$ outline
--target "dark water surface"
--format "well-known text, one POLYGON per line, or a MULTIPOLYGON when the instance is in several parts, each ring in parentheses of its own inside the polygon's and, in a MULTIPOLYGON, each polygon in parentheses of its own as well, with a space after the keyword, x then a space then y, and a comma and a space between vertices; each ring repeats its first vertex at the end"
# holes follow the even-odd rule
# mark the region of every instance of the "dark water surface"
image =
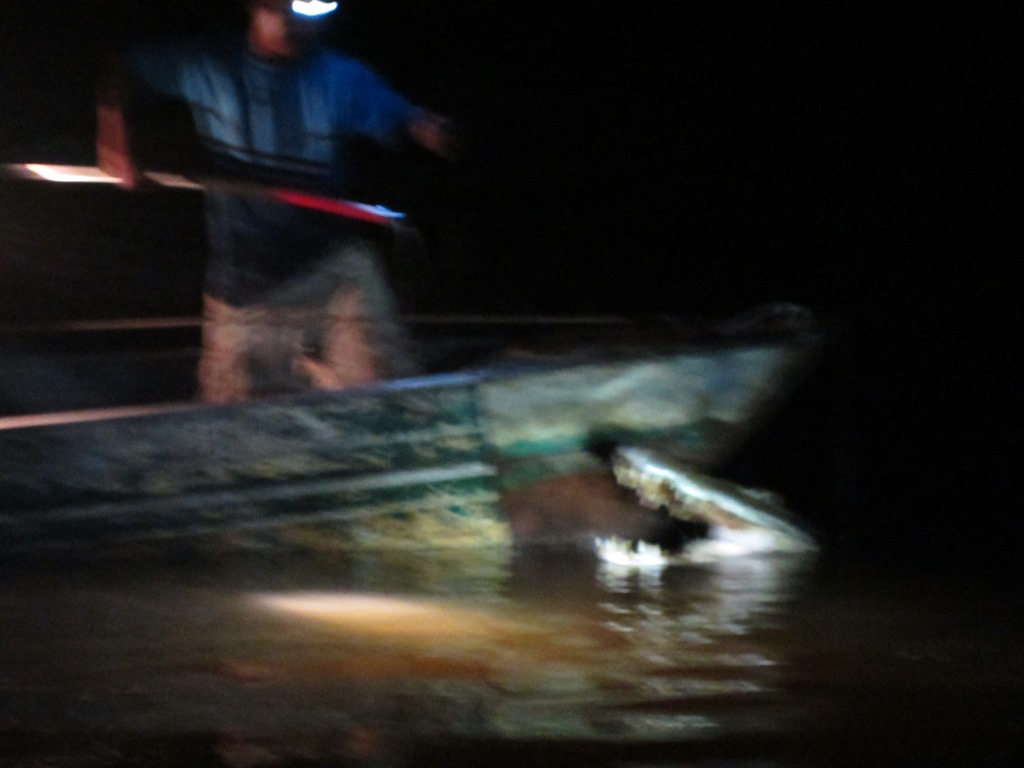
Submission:
POLYGON ((587 552, 528 551, 250 562, 205 567, 8 568, 0 590, 0 765, 589 765, 612 766, 683 765, 1012 765, 1024 715, 1024 671, 1015 619, 1021 604, 976 583, 795 559, 752 558, 649 570, 626 570, 600 563, 587 552))

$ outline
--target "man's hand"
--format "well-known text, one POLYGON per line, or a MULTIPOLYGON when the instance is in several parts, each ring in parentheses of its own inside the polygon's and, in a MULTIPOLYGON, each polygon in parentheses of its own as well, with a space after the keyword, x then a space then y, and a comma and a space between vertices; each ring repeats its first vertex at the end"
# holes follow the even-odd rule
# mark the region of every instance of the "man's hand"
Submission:
POLYGON ((452 124, 448 119, 429 112, 423 112, 408 124, 408 132, 414 142, 431 152, 449 160, 456 160, 459 154, 459 143, 452 124))

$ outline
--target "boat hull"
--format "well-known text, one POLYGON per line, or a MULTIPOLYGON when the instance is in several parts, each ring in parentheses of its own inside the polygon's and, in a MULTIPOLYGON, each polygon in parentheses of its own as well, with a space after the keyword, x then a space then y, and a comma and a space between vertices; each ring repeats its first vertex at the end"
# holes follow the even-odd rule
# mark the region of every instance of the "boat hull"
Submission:
POLYGON ((781 338, 709 344, 680 344, 677 348, 574 359, 520 359, 469 372, 384 383, 356 389, 308 393, 224 406, 191 404, 13 418, 0 421, 0 541, 8 552, 150 544, 158 548, 187 541, 212 547, 279 546, 371 549, 509 545, 513 537, 508 500, 558 478, 606 470, 606 446, 649 446, 705 471, 723 462, 783 399, 815 353, 817 338, 801 333, 781 338))

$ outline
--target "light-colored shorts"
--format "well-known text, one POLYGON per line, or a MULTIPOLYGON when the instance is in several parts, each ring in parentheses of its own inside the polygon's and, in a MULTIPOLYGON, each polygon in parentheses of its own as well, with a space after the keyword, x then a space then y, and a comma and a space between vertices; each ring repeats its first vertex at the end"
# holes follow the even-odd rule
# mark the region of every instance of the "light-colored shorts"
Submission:
POLYGON ((207 402, 230 402, 261 396, 301 391, 312 388, 336 388, 363 385, 374 381, 412 375, 416 372, 406 334, 397 317, 396 304, 372 246, 361 242, 344 246, 310 272, 285 283, 262 303, 238 308, 206 294, 204 298, 203 346, 198 375, 200 398, 207 402))

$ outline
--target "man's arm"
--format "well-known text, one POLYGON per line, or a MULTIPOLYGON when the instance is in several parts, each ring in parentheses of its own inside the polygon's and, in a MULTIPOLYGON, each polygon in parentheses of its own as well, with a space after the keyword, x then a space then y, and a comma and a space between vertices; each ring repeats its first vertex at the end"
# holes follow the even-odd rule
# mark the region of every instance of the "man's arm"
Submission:
POLYGON ((136 189, 142 182, 144 178, 133 154, 126 111, 128 96, 127 78, 120 62, 112 59, 101 71, 98 84, 96 140, 98 166, 104 171, 120 180, 120 185, 127 189, 136 189))

